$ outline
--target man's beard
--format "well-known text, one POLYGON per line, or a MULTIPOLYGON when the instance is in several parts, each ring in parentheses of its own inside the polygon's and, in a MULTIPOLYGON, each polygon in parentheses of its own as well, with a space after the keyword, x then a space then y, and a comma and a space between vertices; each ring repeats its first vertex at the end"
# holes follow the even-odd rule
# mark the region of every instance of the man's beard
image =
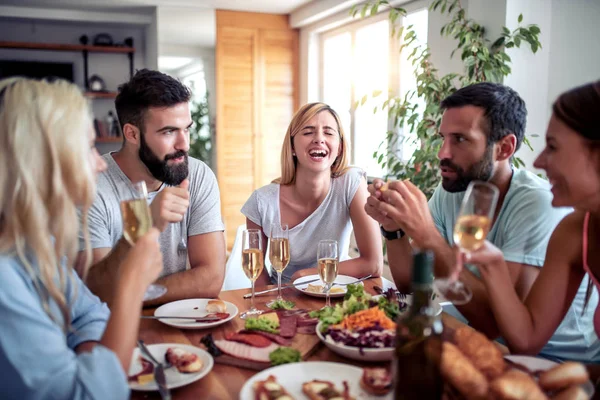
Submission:
POLYGON ((476 180, 483 181, 487 181, 492 177, 493 171, 493 159, 492 155, 493 149, 493 145, 488 145, 483 157, 480 161, 465 170, 446 159, 440 161, 440 167, 446 167, 454 171, 457 177, 454 179, 442 178, 442 185, 445 190, 452 193, 465 191, 471 181, 476 180))
POLYGON ((165 156, 164 160, 161 160, 150 148, 147 144, 144 138, 144 133, 140 133, 140 142, 139 157, 148 169, 154 178, 170 186, 178 186, 188 175, 188 153, 182 150, 176 152, 165 156), (184 161, 180 163, 169 166, 167 161, 184 156, 184 161))

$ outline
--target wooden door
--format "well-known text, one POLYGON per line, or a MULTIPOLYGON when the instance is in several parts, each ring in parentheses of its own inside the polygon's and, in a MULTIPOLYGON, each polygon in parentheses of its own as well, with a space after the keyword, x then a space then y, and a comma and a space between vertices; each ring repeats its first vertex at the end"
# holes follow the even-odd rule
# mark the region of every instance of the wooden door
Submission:
POLYGON ((280 151, 286 129, 298 105, 297 97, 298 32, 288 28, 287 16, 217 10, 216 75, 217 79, 216 152, 217 178, 220 187, 223 217, 225 221, 228 249, 232 247, 238 226, 246 222, 240 209, 253 191, 280 176, 280 151))

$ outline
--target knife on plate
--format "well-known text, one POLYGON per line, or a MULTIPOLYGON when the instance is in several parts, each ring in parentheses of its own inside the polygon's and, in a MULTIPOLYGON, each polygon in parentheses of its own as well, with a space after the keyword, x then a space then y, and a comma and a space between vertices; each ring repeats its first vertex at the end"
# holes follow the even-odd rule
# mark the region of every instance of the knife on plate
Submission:
POLYGON ((138 340, 137 344, 139 348, 143 355, 150 359, 151 362, 154 363, 154 377, 157 383, 162 400, 171 400, 171 395, 169 390, 166 385, 166 379, 164 371, 164 367, 162 363, 158 362, 150 352, 142 340, 138 340))
MULTIPOLYGON (((284 289, 291 287, 299 286, 314 282, 321 281, 321 279, 319 278, 318 278, 310 280, 304 281, 294 284, 293 283, 282 285, 281 288, 284 289)), ((279 289, 276 287, 271 289, 255 292, 255 296, 275 291, 279 289)), ((243 296, 244 300, 251 297, 251 293, 248 293, 243 296)))
POLYGON ((139 318, 146 319, 155 319, 159 320, 164 319, 171 319, 192 320, 203 320, 200 322, 207 322, 223 320, 223 318, 214 317, 210 317, 196 316, 197 317, 189 316, 144 316, 144 315, 139 318))

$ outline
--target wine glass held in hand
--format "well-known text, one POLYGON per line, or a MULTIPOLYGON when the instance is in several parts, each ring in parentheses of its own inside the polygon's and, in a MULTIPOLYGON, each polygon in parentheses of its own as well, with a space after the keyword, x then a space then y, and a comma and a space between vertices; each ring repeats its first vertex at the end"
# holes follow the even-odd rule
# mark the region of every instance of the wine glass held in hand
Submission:
POLYGON ((436 279, 434 283, 435 289, 448 300, 457 305, 466 304, 472 297, 472 291, 457 279, 462 269, 462 257, 460 253, 475 251, 482 246, 491 228, 499 195, 499 191, 497 187, 489 183, 480 181, 472 181, 467 189, 461 205, 459 216, 455 224, 453 235, 454 242, 459 249, 456 268, 447 279, 436 279))
MULTIPOLYGON (((131 246, 134 246, 138 239, 145 235, 149 231, 152 226, 152 219, 150 209, 147 200, 148 194, 146 185, 144 181, 140 181, 132 184, 132 195, 131 199, 122 201, 120 205, 123 223, 123 236, 131 246)), ((151 284, 148 288, 144 297, 144 301, 155 299, 165 294, 168 290, 163 285, 151 284)))
POLYGON ((260 230, 254 229, 243 230, 242 241, 242 267, 245 274, 251 281, 252 292, 250 309, 241 314, 240 318, 244 319, 249 317, 258 315, 262 313, 262 311, 257 309, 254 305, 255 282, 262 272, 264 265, 262 238, 262 234, 260 230))
POLYGON ((267 306, 270 306, 276 302, 284 301, 283 300, 281 289, 281 279, 282 273, 288 265, 290 261, 290 249, 288 225, 284 224, 272 224, 271 226, 269 248, 269 258, 272 268, 277 272, 278 278, 278 295, 276 299, 268 303, 267 306))
POLYGON ((321 279, 325 285, 326 293, 326 303, 325 307, 331 307, 330 298, 330 289, 338 274, 339 261, 338 242, 334 240, 321 240, 318 244, 318 271, 321 279))

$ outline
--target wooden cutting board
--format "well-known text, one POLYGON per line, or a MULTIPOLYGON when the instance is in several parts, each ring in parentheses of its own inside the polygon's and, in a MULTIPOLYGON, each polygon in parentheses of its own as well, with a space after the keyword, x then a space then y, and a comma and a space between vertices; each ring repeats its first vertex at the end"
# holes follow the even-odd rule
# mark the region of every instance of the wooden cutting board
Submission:
MULTIPOLYGON (((302 361, 308 359, 317 349, 320 343, 319 337, 315 334, 303 334, 297 332, 293 338, 290 346, 300 352, 302 361)), ((262 370, 271 367, 270 363, 259 362, 241 359, 225 354, 219 356, 214 358, 215 363, 230 365, 255 370, 262 370)), ((228 327, 212 333, 214 340, 224 339, 228 332, 238 332, 244 329, 245 325, 245 321, 236 317, 228 327)), ((204 344, 200 345, 205 348, 204 344)))

